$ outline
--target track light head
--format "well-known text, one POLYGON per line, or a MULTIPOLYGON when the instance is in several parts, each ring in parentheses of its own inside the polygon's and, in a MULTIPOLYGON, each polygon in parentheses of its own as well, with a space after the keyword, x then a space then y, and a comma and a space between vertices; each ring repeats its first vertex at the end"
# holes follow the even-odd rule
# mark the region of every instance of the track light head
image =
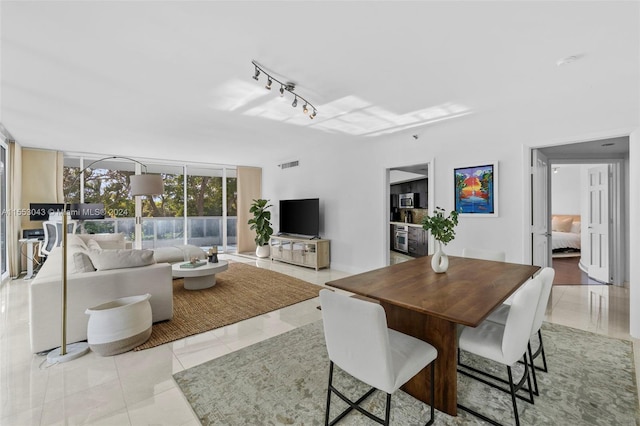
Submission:
POLYGON ((255 61, 251 61, 255 68, 255 72, 253 76, 253 80, 259 81, 258 77, 262 74, 266 75, 267 81, 265 87, 266 89, 271 90, 273 83, 280 84, 279 93, 280 91, 280 97, 284 97, 285 91, 290 93, 294 98, 292 103, 292 107, 297 107, 298 103, 298 97, 303 103, 302 109, 304 114, 308 114, 312 108, 314 114, 310 115, 311 120, 316 116, 317 112, 316 107, 306 99, 295 92, 296 84, 287 80, 286 82, 275 77, 265 70, 265 68, 255 61))

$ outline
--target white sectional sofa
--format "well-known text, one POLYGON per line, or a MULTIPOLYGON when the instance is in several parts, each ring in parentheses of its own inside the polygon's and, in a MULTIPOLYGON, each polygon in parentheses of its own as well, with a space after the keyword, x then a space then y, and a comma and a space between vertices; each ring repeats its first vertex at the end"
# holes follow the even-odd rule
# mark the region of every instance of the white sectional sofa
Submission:
MULTIPOLYGON (((69 235, 67 262, 68 273, 67 286, 67 343, 86 340, 88 317, 85 313, 86 309, 118 298, 149 293, 153 322, 172 319, 173 313, 173 293, 171 267, 170 263, 156 263, 152 252, 147 250, 126 250, 123 234, 107 234, 105 235, 69 235), (93 255, 94 262, 89 261, 93 255)), ((43 352, 60 346, 61 342, 62 294, 62 250, 59 246, 53 250, 35 278, 30 282, 29 303, 31 349, 33 353, 43 352)), ((180 258, 175 261, 182 261, 185 254, 180 258)))

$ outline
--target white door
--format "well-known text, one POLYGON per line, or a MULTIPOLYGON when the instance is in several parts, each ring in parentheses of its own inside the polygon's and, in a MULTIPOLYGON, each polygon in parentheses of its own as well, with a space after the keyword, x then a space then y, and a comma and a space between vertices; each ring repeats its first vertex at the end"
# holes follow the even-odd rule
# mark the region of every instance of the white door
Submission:
POLYGON ((589 277, 601 282, 610 283, 609 264, 609 234, 610 226, 609 203, 609 165, 602 165, 588 169, 588 190, 589 194, 588 203, 588 221, 587 240, 589 245, 588 270, 589 277))
POLYGON ((534 149, 532 153, 531 183, 532 203, 531 221, 532 243, 532 264, 543 267, 551 266, 551 234, 549 231, 549 217, 550 193, 549 189, 550 185, 548 158, 538 150, 534 149))

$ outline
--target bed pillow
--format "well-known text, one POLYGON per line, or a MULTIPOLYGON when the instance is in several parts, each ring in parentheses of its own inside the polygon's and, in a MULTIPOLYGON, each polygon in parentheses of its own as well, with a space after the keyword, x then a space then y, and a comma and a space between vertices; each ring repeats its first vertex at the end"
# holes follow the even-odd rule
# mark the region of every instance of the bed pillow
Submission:
POLYGON ((577 221, 578 222, 572 222, 571 228, 570 231, 571 233, 575 233, 577 234, 581 233, 581 222, 577 221))
POLYGON ((121 269, 128 268, 147 266, 155 263, 152 250, 109 249, 105 250, 89 250, 89 256, 94 266, 98 271, 103 270, 121 269))
POLYGON ((573 219, 570 217, 566 217, 554 216, 552 220, 552 230, 559 232, 570 232, 573 219))

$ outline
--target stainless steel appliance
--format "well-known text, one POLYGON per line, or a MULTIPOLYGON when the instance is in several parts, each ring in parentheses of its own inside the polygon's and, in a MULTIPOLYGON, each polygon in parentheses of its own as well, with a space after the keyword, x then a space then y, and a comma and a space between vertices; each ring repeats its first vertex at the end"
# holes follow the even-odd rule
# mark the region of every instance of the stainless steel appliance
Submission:
POLYGON ((395 225, 394 240, 394 249, 401 252, 408 253, 408 225, 395 225))
POLYGON ((407 193, 403 194, 399 194, 399 202, 400 208, 414 208, 418 206, 418 200, 419 194, 417 193, 407 193))

